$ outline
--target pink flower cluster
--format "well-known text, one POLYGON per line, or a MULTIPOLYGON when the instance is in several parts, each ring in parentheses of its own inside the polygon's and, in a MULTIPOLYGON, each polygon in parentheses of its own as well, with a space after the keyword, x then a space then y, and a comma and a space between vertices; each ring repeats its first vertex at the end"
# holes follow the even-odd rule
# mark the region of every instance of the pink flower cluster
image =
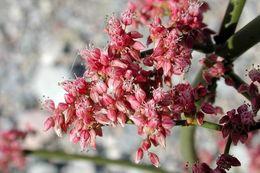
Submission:
POLYGON ((170 77, 174 74, 182 74, 191 63, 191 49, 194 43, 208 42, 212 33, 203 22, 203 14, 208 8, 207 3, 196 0, 138 0, 134 2, 129 2, 128 6, 128 10, 135 13, 136 18, 132 20, 134 26, 138 26, 140 24, 150 24, 150 34, 147 40, 147 44, 154 43, 153 53, 152 56, 146 57, 144 61, 145 65, 150 66, 155 65, 157 69, 163 69, 164 74, 166 77, 170 77), (163 25, 160 18, 164 16, 169 16, 166 26, 163 25))
MULTIPOLYGON (((227 115, 223 116, 220 120, 220 124, 224 124, 223 125, 222 131, 223 137, 228 137, 226 136, 231 135, 232 140, 235 145, 237 144, 239 140, 243 143, 245 143, 248 137, 248 133, 250 129, 251 125, 252 126, 256 123, 254 119, 256 115, 260 108, 260 94, 258 90, 258 86, 260 83, 260 71, 254 68, 249 71, 248 75, 251 81, 249 85, 245 83, 241 84, 238 88, 238 92, 248 94, 251 98, 251 108, 249 105, 245 104, 241 105, 237 110, 237 112, 234 108, 233 110, 227 112, 227 115)), ((234 86, 234 82, 231 80, 227 78, 226 80, 226 84, 234 86)))
POLYGON ((129 9, 137 13, 136 14, 135 25, 141 24, 145 24, 149 23, 149 21, 155 17, 158 17, 169 16, 169 22, 168 20, 169 25, 179 25, 185 27, 187 26, 191 28, 201 28, 205 26, 203 22, 203 12, 205 12, 208 8, 208 7, 207 3, 199 1, 200 0, 137 0, 134 2, 130 1, 128 5, 129 9))
POLYGON ((191 53, 192 51, 189 44, 193 44, 183 38, 186 36, 183 35, 185 32, 177 28, 167 28, 162 25, 160 18, 156 18, 150 25, 150 35, 148 39, 148 43, 153 41, 155 44, 152 56, 146 57, 144 61, 145 65, 150 66, 154 65, 154 62, 156 62, 156 68, 157 70, 162 68, 165 76, 170 77, 174 74, 178 75, 183 73, 191 63, 191 53))
POLYGON ((9 168, 11 167, 24 168, 25 164, 25 158, 23 152, 22 145, 21 147, 21 142, 26 136, 28 132, 21 131, 13 129, 12 130, 2 131, 0 133, 0 169, 3 173, 7 173, 9 168))
POLYGON ((107 75, 98 76, 96 73, 94 76, 83 78, 78 78, 74 81, 66 81, 61 84, 67 93, 64 95, 65 103, 59 103, 56 108, 52 100, 46 100, 45 107, 52 112, 52 116, 45 121, 45 131, 52 127, 54 128, 58 136, 69 131, 71 141, 76 144, 78 141, 83 149, 90 145, 94 150, 96 145, 95 140, 96 136, 102 136, 102 126, 114 126, 119 125, 124 126, 126 122, 133 123, 138 127, 138 134, 144 137, 141 147, 138 148, 135 161, 138 162, 142 159, 145 151, 147 151, 152 164, 159 167, 159 160, 156 154, 148 151, 152 145, 165 147, 166 143, 166 138, 170 133, 170 131, 175 124, 174 120, 179 120, 182 113, 195 117, 196 111, 195 101, 206 94, 207 90, 201 86, 193 89, 189 84, 178 84, 170 90, 164 91, 160 86, 156 89, 150 89, 145 92, 137 82, 134 77, 130 81, 122 76, 115 76, 111 77, 107 75))
MULTIPOLYGON (((203 13, 209 8, 206 3, 195 0, 136 0, 136 2, 130 2, 127 10, 123 12, 119 18, 113 15, 109 19, 105 30, 109 38, 108 44, 105 50, 92 47, 81 50, 79 54, 85 63, 86 69, 83 77, 78 77, 74 80, 66 80, 60 84, 65 91, 64 102, 56 104, 51 100, 46 100, 45 106, 51 113, 44 124, 44 130, 54 129, 58 136, 68 132, 70 136, 70 141, 75 144, 79 143, 82 149, 89 147, 96 149, 96 136, 103 136, 103 127, 108 126, 112 127, 119 126, 123 127, 127 124, 134 124, 137 128, 137 134, 143 138, 135 154, 135 162, 139 163, 147 153, 150 162, 157 167, 161 164, 156 153, 151 152, 152 147, 166 147, 166 140, 175 125, 181 122, 185 125, 193 124, 196 119, 198 124, 203 126, 205 115, 223 114, 221 107, 214 107, 209 101, 215 93, 210 92, 213 82, 229 73, 232 69, 231 65, 227 66, 225 59, 213 54, 209 55, 202 61, 204 68, 202 75, 207 86, 200 84, 193 88, 189 83, 172 84, 172 76, 183 74, 190 67, 192 56, 192 48, 199 43, 211 43, 211 32, 203 22, 203 13), (129 28, 135 28, 141 24, 148 24, 149 32, 146 46, 138 40, 144 36, 137 31, 129 28), (168 20, 164 25, 163 18, 168 15, 168 20), (144 51, 149 44, 153 48, 144 51), (186 120, 180 120, 185 115, 186 120)), ((244 84, 238 87, 238 91, 250 95, 251 107, 246 104, 241 105, 237 110, 228 111, 220 120, 220 125, 215 125, 222 128, 223 138, 230 136, 235 146, 240 140, 243 144, 247 140, 250 129, 256 123, 254 117, 260 108, 260 96, 257 85, 260 81, 260 74, 259 70, 254 69, 249 72, 249 76, 252 81, 250 85, 244 84)), ((233 166, 240 166, 240 162, 234 157, 223 153, 217 160, 217 166, 214 170, 205 163, 196 163, 192 169, 194 173, 224 173, 233 166)), ((231 79, 225 81, 230 85, 235 85, 231 79)))
POLYGON ((253 110, 250 110, 248 105, 244 104, 237 109, 237 112, 235 109, 231 109, 233 110, 227 112, 227 115, 223 116, 220 120, 220 124, 223 124, 222 133, 224 138, 230 135, 232 140, 235 145, 237 144, 239 140, 243 143, 245 143, 248 137, 248 133, 250 129, 250 127, 256 123, 254 119, 254 115, 252 111, 253 110))
POLYGON ((225 80, 226 84, 232 86, 236 88, 238 92, 246 95, 251 98, 250 99, 250 100, 252 108, 253 113, 255 116, 260 108, 260 96, 259 89, 258 89, 260 85, 260 69, 257 69, 253 67, 248 73, 249 79, 250 77, 251 82, 250 84, 244 83, 242 83, 236 86, 235 82, 230 78, 229 77, 225 77, 225 80))
MULTIPOLYGON (((89 146, 95 149, 96 145, 95 140, 97 136, 102 136, 102 126, 123 126, 127 123, 131 123, 136 125, 138 129, 138 134, 143 137, 142 145, 137 149, 135 161, 138 163, 143 157, 145 152, 147 152, 151 162, 154 166, 159 166, 159 157, 154 153, 150 152, 151 146, 158 146, 165 147, 166 143, 166 138, 175 124, 175 120, 179 120, 182 114, 196 118, 197 109, 194 102, 207 94, 207 89, 201 85, 195 88, 191 87, 189 83, 178 84, 173 87, 171 80, 172 74, 182 74, 189 65, 191 57, 191 49, 184 35, 189 35, 190 30, 175 28, 167 28, 163 26, 159 18, 155 19, 150 26, 150 30, 149 43, 153 42, 155 46, 151 55, 141 56, 141 51, 146 47, 136 39, 143 37, 138 31, 126 31, 127 26, 135 24, 133 9, 129 9, 122 14, 120 18, 113 16, 108 20, 106 31, 109 37, 109 42, 106 50, 102 51, 97 48, 84 49, 79 52, 86 65, 86 70, 84 77, 75 79, 74 81, 65 81, 60 84, 67 93, 64 95, 65 103, 59 103, 56 107, 52 100, 46 100, 45 106, 47 110, 52 112, 51 116, 44 122, 45 131, 53 127, 59 137, 64 133, 70 133, 70 139, 74 144, 79 143, 83 149, 89 146)), ((182 6, 186 6, 185 1, 175 2, 182 6)), ((195 8, 200 9, 200 7, 192 3, 191 9, 195 8)), ((204 10, 199 10, 197 15, 201 15, 204 10)), ((199 28, 199 25, 192 24, 193 28, 199 28)), ((199 116, 201 123, 204 117, 199 116)))
POLYGON ((251 83, 249 85, 245 84, 240 85, 238 89, 239 92, 244 93, 248 93, 248 94, 251 98, 251 102, 253 114, 254 112, 255 116, 260 108, 260 96, 259 89, 258 89, 260 85, 260 69, 259 69, 254 68, 250 70, 248 75, 251 81, 251 83))

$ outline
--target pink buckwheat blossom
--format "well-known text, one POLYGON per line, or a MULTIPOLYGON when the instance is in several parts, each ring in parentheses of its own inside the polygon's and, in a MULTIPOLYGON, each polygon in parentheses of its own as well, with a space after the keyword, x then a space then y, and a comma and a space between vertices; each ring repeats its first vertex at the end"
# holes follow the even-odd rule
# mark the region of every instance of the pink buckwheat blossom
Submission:
MULTIPOLYGON (((171 78, 173 74, 180 75, 186 71, 191 62, 192 45, 196 43, 198 39, 198 34, 205 26, 202 22, 202 14, 205 10, 204 8, 205 4, 197 1, 175 1, 178 6, 172 7, 173 1, 139 1, 144 8, 140 11, 139 7, 134 3, 130 3, 129 8, 121 14, 120 19, 114 15, 109 18, 105 30, 109 38, 107 49, 102 50, 98 48, 90 47, 87 49, 82 49, 79 53, 85 63, 86 69, 83 77, 79 77, 74 80, 68 80, 61 83, 61 85, 65 91, 64 100, 56 106, 52 100, 46 100, 45 107, 50 113, 44 124, 44 130, 54 129, 58 136, 62 136, 63 132, 70 134, 70 141, 75 144, 79 143, 82 149, 86 149, 87 147, 96 148, 96 136, 103 136, 103 126, 109 126, 111 127, 120 126, 124 127, 126 123, 134 124, 138 129, 137 133, 141 136, 142 141, 136 152, 135 161, 137 163, 141 161, 145 153, 147 153, 152 164, 157 167, 159 166, 159 157, 150 151, 151 148, 159 146, 165 148, 167 139, 176 123, 183 115, 195 118, 202 124, 204 118, 204 114, 196 108, 195 101, 207 95, 208 91, 202 84, 194 88, 189 83, 173 84, 171 78), (135 16, 142 15, 142 22, 147 22, 152 21, 149 30, 150 31, 147 43, 154 45, 153 53, 141 56, 141 51, 146 48, 138 39, 144 37, 138 31, 128 28, 139 24, 135 16), (159 17, 154 18, 155 14, 164 15, 161 8, 167 8, 170 15, 170 24, 164 25, 159 17), (183 15, 181 10, 187 10, 187 14, 183 15), (172 15, 180 15, 175 18, 172 15), (183 17, 187 19, 180 19, 183 17)), ((211 113, 211 107, 207 106, 202 110, 206 113, 211 113)))

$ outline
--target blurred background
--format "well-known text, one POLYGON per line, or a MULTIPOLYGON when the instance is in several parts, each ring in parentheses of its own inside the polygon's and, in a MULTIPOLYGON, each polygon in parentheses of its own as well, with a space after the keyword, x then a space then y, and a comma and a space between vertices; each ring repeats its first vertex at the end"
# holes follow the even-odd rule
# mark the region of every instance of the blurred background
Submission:
MULTIPOLYGON (((97 151, 80 151, 80 146, 70 144, 68 137, 59 138, 51 131, 43 132, 43 123, 48 114, 41 109, 41 103, 44 98, 49 97, 55 100, 55 102, 63 101, 63 90, 57 84, 65 79, 72 79, 75 73, 78 77, 85 70, 78 55, 79 50, 91 44, 101 48, 105 47, 108 39, 104 31, 107 17, 114 13, 118 15, 126 6, 126 0, 23 0, 0 0, 0 130, 16 127, 23 129, 29 126, 37 130, 37 134, 27 139, 25 146, 31 149, 63 150, 69 153, 77 153, 91 155, 99 155, 114 159, 123 158, 133 160, 133 155, 141 141, 141 137, 137 137, 135 127, 105 129, 105 136, 97 140, 98 147, 97 151)), ((104 172, 123 173, 137 173, 141 171, 112 166, 97 166, 89 162, 77 161, 70 161, 46 160, 30 156, 27 167, 24 171, 14 169, 13 172, 36 173, 100 173, 104 172)), ((172 135, 168 140, 166 149, 156 149, 160 156, 162 168, 175 171, 185 164, 180 151, 178 140, 179 128, 174 128, 172 135)), ((217 91, 217 98, 215 105, 223 106, 225 112, 244 103, 245 98, 236 93, 234 89, 225 86, 224 82, 219 80, 217 91)), ((257 44, 238 59, 235 63, 235 71, 247 81, 246 70, 251 68, 253 64, 260 64, 260 45, 257 44)), ((228 0, 208 1, 211 9, 205 14, 205 21, 211 29, 218 31, 227 5, 228 0)), ((197 145, 202 158, 207 159, 207 152, 218 151, 217 146, 213 145, 217 137, 216 133, 212 133, 207 130, 199 128, 197 135, 197 145)), ((260 14, 260 0, 247 0, 238 28, 239 29, 260 14)), ((246 172, 250 160, 246 150, 241 144, 231 150, 241 161, 243 165, 241 169, 234 169, 234 172, 246 172)), ((199 67, 198 61, 204 55, 194 52, 194 62, 188 74, 179 79, 192 79, 199 67)))

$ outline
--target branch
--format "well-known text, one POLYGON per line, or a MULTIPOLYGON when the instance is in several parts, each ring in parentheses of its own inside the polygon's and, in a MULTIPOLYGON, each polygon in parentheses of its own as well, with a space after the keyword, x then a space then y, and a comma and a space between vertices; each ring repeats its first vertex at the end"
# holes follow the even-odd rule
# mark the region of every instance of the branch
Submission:
MULTIPOLYGON (((236 74, 232 71, 227 73, 226 73, 224 77, 224 78, 228 78, 229 77, 233 82, 233 86, 237 91, 238 89, 242 84, 246 84, 247 83, 242 80, 244 79, 242 79, 236 74)), ((241 93, 243 96, 249 100, 250 100, 250 97, 248 93, 246 92, 241 93)))
POLYGON ((136 164, 128 160, 121 160, 123 159, 117 160, 104 158, 96 156, 85 156, 81 155, 64 153, 65 152, 59 151, 54 151, 36 150, 24 150, 25 155, 29 155, 43 158, 50 159, 72 160, 81 160, 90 161, 98 165, 107 165, 105 164, 121 166, 138 169, 141 170, 153 173, 170 173, 165 170, 148 165, 136 164))
POLYGON ((198 44, 194 44, 192 48, 194 48, 192 49, 202 53, 206 54, 213 53, 214 51, 214 45, 211 43, 202 43, 198 44))
POLYGON ((228 154, 229 153, 232 142, 231 136, 229 134, 229 136, 226 143, 224 151, 224 154, 228 154))
POLYGON ((260 122, 257 122, 254 126, 250 127, 250 130, 248 131, 252 131, 250 132, 255 131, 260 129, 260 122))
POLYGON ((246 1, 247 0, 230 0, 227 8, 225 14, 224 19, 223 19, 219 34, 214 38, 217 44, 221 44, 223 43, 234 34, 235 31, 240 17, 244 6, 246 1))
POLYGON ((216 47, 216 54, 221 56, 224 57, 225 57, 226 61, 230 63, 237 59, 238 57, 250 48, 260 41, 260 15, 257 17, 245 26, 231 37, 222 45, 216 47))

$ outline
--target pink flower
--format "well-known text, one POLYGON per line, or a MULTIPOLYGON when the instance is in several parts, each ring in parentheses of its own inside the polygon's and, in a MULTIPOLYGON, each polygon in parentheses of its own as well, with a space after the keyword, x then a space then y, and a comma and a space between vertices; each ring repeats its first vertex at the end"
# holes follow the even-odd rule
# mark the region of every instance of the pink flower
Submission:
POLYGON ((143 103, 144 102, 146 97, 146 93, 139 87, 135 87, 135 97, 136 99, 139 103, 143 103))
POLYGON ((122 127, 124 127, 126 123, 127 119, 127 117, 124 113, 120 112, 119 112, 117 116, 117 120, 122 127))
POLYGON ((167 29, 163 26, 160 18, 156 17, 152 22, 150 25, 149 32, 150 30, 150 38, 153 40, 157 40, 161 39, 166 36, 167 32, 167 29))
POLYGON ((195 163, 192 167, 192 172, 195 173, 214 173, 212 172, 213 170, 205 163, 195 163))
POLYGON ((137 110, 141 105, 141 103, 134 97, 136 96, 129 95, 128 97, 127 95, 127 100, 130 104, 132 108, 133 109, 137 110))
POLYGON ((256 82, 260 83, 260 74, 259 70, 257 70, 254 68, 248 72, 250 73, 248 74, 250 78, 252 81, 253 82, 258 81, 256 82))
POLYGON ((162 122, 162 127, 166 129, 172 129, 175 124, 175 122, 174 122, 172 117, 167 115, 163 115, 165 116, 162 116, 162 120, 161 124, 162 122))
MULTIPOLYGON (((190 84, 179 84, 175 86, 175 87, 172 91, 173 96, 171 96, 175 99, 173 99, 173 103, 175 107, 178 105, 180 110, 185 113, 189 115, 194 115, 196 111, 196 107, 194 101, 195 101, 194 92, 194 91, 190 84)), ((176 113, 178 113, 177 111, 176 113)))
POLYGON ((55 108, 55 104, 53 100, 49 99, 47 99, 46 101, 45 99, 44 108, 49 111, 53 111, 55 108))
POLYGON ((201 109, 204 113, 209 114, 216 114, 215 108, 210 104, 205 102, 205 103, 202 104, 201 109))
POLYGON ((255 120, 253 118, 253 112, 249 109, 248 105, 244 104, 237 109, 237 114, 235 109, 232 110, 227 112, 227 115, 223 116, 220 120, 220 124, 223 124, 222 133, 224 138, 230 135, 232 140, 235 145, 237 144, 239 140, 243 143, 245 143, 248 137, 248 132, 250 127, 255 124, 255 120))
POLYGON ((156 102, 158 102, 162 101, 165 97, 165 93, 161 87, 156 88, 158 89, 153 90, 153 97, 156 102))
POLYGON ((44 123, 44 131, 48 131, 50 128, 54 127, 54 119, 51 117, 47 118, 47 119, 44 123))
POLYGON ((144 154, 142 148, 138 148, 138 150, 136 152, 135 159, 135 163, 139 163, 140 161, 141 160, 142 160, 144 154))
MULTIPOLYGON (((123 28, 122 24, 126 26, 132 24, 133 20, 133 12, 132 10, 128 10, 124 12, 123 12, 121 16, 121 21, 113 16, 109 19, 108 24, 106 30, 108 34, 110 39, 108 49, 108 54, 109 56, 113 56, 121 54, 122 57, 129 57, 134 60, 139 60, 140 58, 139 51, 144 49, 145 47, 141 42, 134 40, 137 38, 141 38, 142 36, 139 32, 135 31, 136 32, 131 32, 131 31, 127 33, 123 28)), ((113 64, 117 64, 122 68, 126 67, 125 66, 125 65, 117 63, 111 63, 113 64)), ((115 61, 119 61, 118 59, 115 61)))
POLYGON ((151 143, 149 139, 146 139, 142 141, 142 147, 145 151, 149 151, 147 150, 151 147, 151 143))
POLYGON ((203 123, 203 121, 205 116, 202 112, 198 111, 200 112, 197 112, 196 117, 197 123, 200 125, 204 124, 203 123))
POLYGON ((22 144, 21 144, 24 139, 29 132, 25 131, 15 130, 17 129, 10 129, 12 130, 2 131, 0 133, 0 155, 1 159, 0 160, 0 170, 4 172, 2 173, 7 173, 9 168, 16 167, 20 169, 24 168, 26 163, 26 160, 23 151, 22 144))
MULTIPOLYGON (((206 58, 203 63, 208 68, 203 71, 203 77, 206 82, 207 80, 207 83, 211 84, 212 80, 212 79, 221 77, 222 76, 223 76, 226 71, 226 70, 222 61, 223 61, 223 58, 219 57, 214 54, 211 55, 206 58)), ((227 82, 231 85, 232 83, 233 82, 227 79, 226 78, 226 82, 227 82)))
MULTIPOLYGON (((139 162, 143 158, 144 152, 148 153, 151 163, 157 167, 159 166, 159 159, 157 155, 149 151, 152 146, 158 146, 165 147, 167 138, 175 124, 175 120, 179 120, 182 114, 188 115, 198 119, 201 124, 204 117, 202 112, 197 112, 195 101, 207 95, 207 89, 200 84, 196 89, 187 83, 174 85, 171 80, 173 74, 179 75, 184 73, 188 68, 191 62, 191 46, 204 35, 203 30, 205 26, 202 22, 202 14, 205 10, 202 4, 197 1, 179 0, 170 1, 154 0, 141 1, 137 0, 137 4, 133 3, 129 3, 129 9, 122 13, 120 19, 112 15, 108 20, 106 29, 109 39, 107 49, 102 51, 98 48, 91 47, 80 51, 80 54, 86 65, 86 71, 83 78, 77 78, 72 81, 65 81, 61 84, 66 93, 64 95, 64 102, 59 103, 56 107, 52 99, 46 102, 47 109, 51 112, 44 124, 44 129, 47 130, 53 128, 59 136, 69 131, 71 143, 79 144, 82 149, 89 147, 96 149, 96 137, 103 135, 103 126, 109 126, 114 127, 118 125, 124 127, 126 122, 130 122, 137 126, 138 134, 145 138, 136 153, 135 162, 139 162), (131 30, 130 26, 137 26, 138 24, 147 22, 151 19, 154 19, 150 25, 148 43, 154 43, 153 54, 148 54, 143 57, 141 51, 146 48, 138 39, 144 37, 137 31, 131 30), (169 14, 170 20, 164 26, 159 17, 165 14, 165 9, 169 14), (139 17, 140 21, 137 21, 134 15, 139 17)), ((210 106, 204 105, 201 110, 207 113, 213 112, 210 106)), ((217 68, 211 73, 217 74, 221 73, 221 69, 217 68)), ((249 116, 245 116, 244 121, 248 123, 249 116)))
POLYGON ((228 170, 233 166, 239 166, 241 165, 238 159, 228 154, 222 154, 217 160, 217 167, 214 169, 210 168, 206 163, 195 163, 192 167, 192 169, 193 173, 226 173, 226 170, 228 170))
POLYGON ((159 159, 157 155, 151 152, 149 152, 149 157, 150 161, 155 167, 159 167, 160 164, 159 159))
POLYGON ((232 166, 241 166, 241 164, 238 159, 228 154, 223 154, 217 159, 216 164, 217 162, 217 166, 220 170, 221 169, 229 170, 231 167, 232 166))
POLYGON ((121 15, 121 22, 125 25, 131 25, 132 23, 133 18, 134 14, 131 10, 128 10, 124 11, 121 15))

